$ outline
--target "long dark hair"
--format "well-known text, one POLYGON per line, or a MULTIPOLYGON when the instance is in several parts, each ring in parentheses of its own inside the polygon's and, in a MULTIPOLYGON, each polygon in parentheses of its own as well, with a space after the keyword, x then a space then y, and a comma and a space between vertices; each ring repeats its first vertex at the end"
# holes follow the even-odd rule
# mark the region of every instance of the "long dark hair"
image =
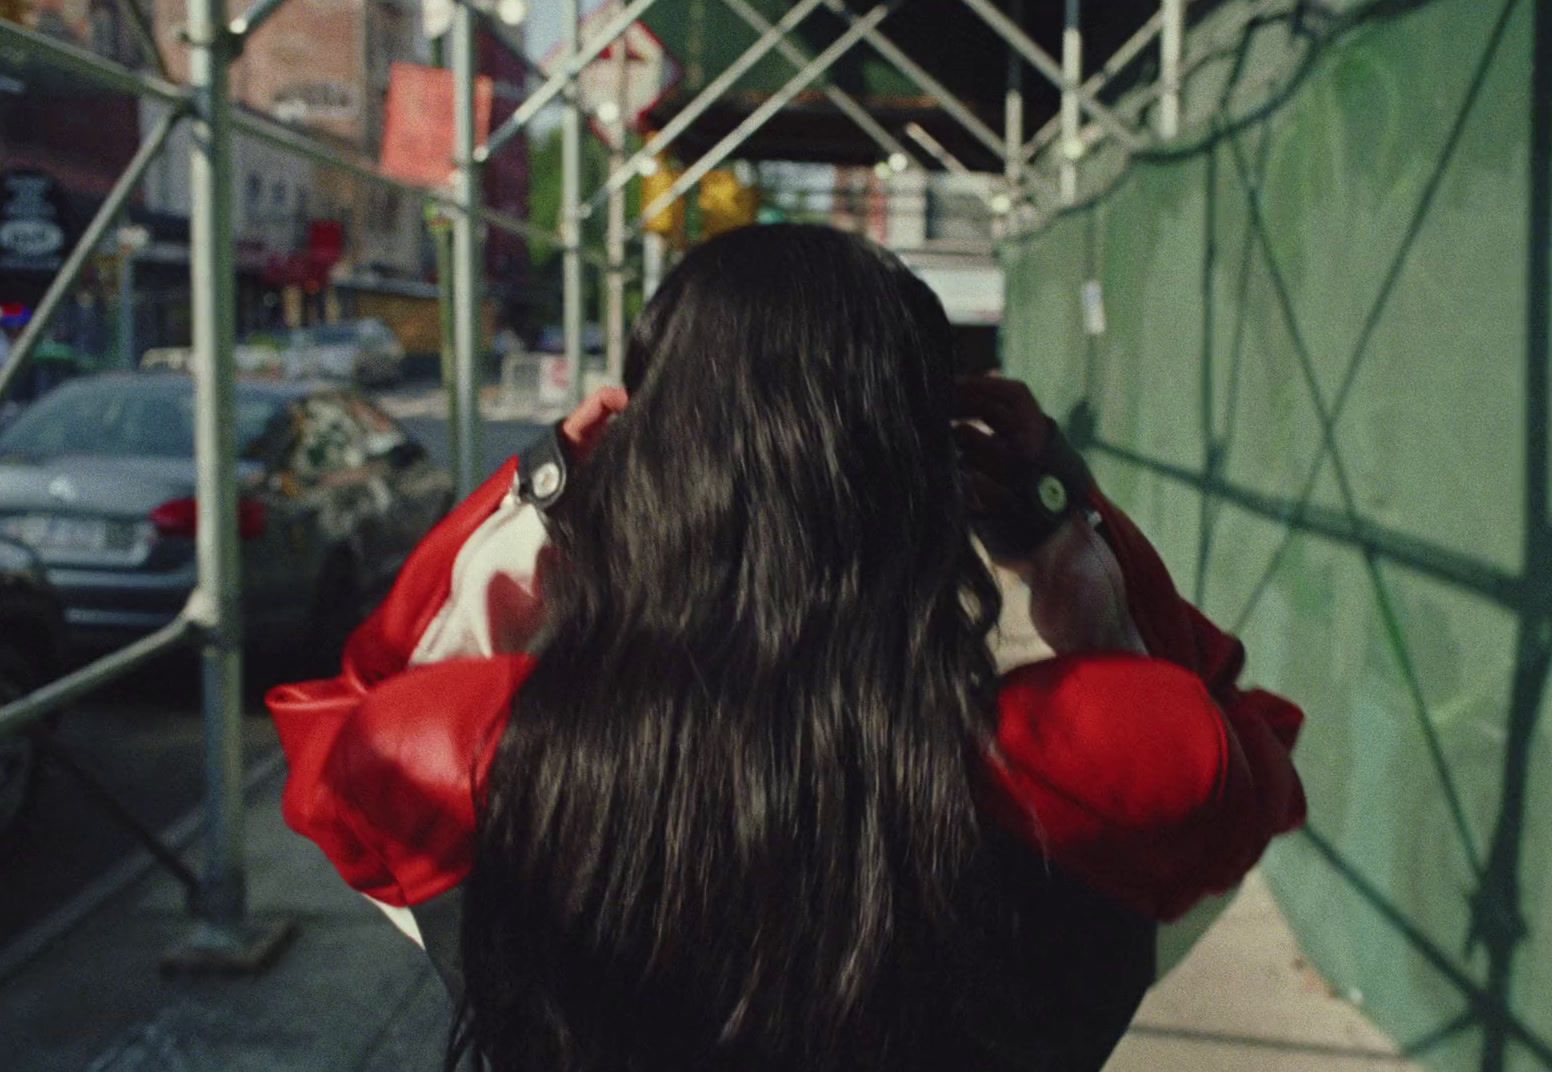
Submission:
POLYGON ((963 891, 981 840, 970 775, 990 733, 995 672, 985 640, 998 608, 996 591, 970 540, 951 434, 952 334, 938 299, 894 257, 864 241, 817 226, 774 226, 736 231, 698 247, 671 273, 635 325, 626 364, 630 404, 573 479, 550 520, 553 550, 543 583, 549 621, 537 668, 522 690, 486 785, 476 866, 466 888, 463 940, 465 1040, 500 1071, 930 1068, 944 1057, 933 1049, 965 938, 963 891))

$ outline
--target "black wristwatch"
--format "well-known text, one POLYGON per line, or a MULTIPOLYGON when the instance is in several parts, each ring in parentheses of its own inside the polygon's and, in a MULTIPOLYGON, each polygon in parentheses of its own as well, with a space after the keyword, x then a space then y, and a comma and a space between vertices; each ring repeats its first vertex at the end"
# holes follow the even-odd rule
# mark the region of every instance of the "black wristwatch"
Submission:
POLYGON ((514 482, 514 491, 519 501, 546 510, 559 500, 566 486, 569 466, 569 457, 561 431, 561 421, 548 426, 538 439, 518 454, 517 471, 514 482))
POLYGON ((1047 444, 1038 463, 1027 476, 1018 505, 999 514, 976 517, 974 525, 976 534, 994 557, 1016 557, 1028 554, 1049 539, 1071 515, 1081 512, 1089 518, 1093 478, 1082 457, 1053 424, 1047 444))

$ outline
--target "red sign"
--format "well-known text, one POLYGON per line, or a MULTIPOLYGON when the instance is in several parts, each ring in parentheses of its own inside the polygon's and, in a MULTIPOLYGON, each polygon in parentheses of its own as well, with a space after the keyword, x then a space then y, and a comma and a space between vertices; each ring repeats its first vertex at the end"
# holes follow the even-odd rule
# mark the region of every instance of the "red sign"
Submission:
MULTIPOLYGON (((578 87, 594 133, 605 145, 612 145, 614 136, 611 124, 597 119, 601 107, 623 107, 627 125, 641 130, 641 117, 653 109, 682 78, 683 69, 676 59, 668 53, 661 39, 640 21, 630 24, 621 36, 604 49, 578 76, 578 87), (621 83, 617 49, 625 48, 624 84, 621 83)), ((623 8, 623 0, 607 0, 584 16, 580 28, 580 38, 587 41, 607 22, 616 17, 623 8)), ((564 65, 565 53, 563 46, 555 45, 540 61, 541 69, 552 75, 564 65)))
MULTIPOLYGON (((391 66, 380 166, 383 172, 393 178, 431 187, 447 183, 454 169, 454 86, 451 70, 398 62, 391 66)), ((493 102, 493 83, 489 77, 479 76, 475 85, 475 126, 477 142, 483 143, 489 133, 493 102)))
POLYGON ((311 257, 332 266, 340 260, 344 251, 344 229, 342 221, 331 219, 316 219, 309 222, 308 229, 308 251, 311 257))

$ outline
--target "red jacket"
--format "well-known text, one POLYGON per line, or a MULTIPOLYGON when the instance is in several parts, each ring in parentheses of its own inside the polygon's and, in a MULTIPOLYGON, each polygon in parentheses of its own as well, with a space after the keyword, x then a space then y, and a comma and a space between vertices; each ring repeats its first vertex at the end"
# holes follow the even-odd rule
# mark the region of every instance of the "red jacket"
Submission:
MULTIPOLYGON (((1296 706, 1267 692, 1237 688, 1244 649, 1178 595, 1158 555, 1126 516, 1096 493, 1094 505, 1124 574, 1128 605, 1150 655, 1073 654, 1016 667, 1002 679, 994 754, 987 756, 984 809, 1034 849, 1101 892, 1156 919, 1173 919, 1203 896, 1231 888, 1256 861, 1272 837, 1302 825, 1306 804, 1290 755, 1303 716, 1296 706)), ((338 677, 276 687, 267 698, 291 767, 282 805, 287 824, 319 845, 352 887, 392 906, 418 905, 460 884, 472 865, 475 797, 533 659, 529 654, 496 654, 414 664, 417 650, 452 602, 459 553, 508 497, 517 465, 510 461, 431 532, 409 559, 386 602, 350 637, 338 677)))

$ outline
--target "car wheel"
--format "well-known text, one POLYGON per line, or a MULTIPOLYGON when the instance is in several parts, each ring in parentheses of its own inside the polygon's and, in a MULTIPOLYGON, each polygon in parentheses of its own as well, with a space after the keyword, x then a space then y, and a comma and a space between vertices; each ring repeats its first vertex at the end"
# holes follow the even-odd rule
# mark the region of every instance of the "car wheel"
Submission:
POLYGON ((321 665, 330 673, 338 666, 345 642, 361 618, 361 591, 354 565, 350 557, 342 551, 330 555, 320 573, 313 600, 308 637, 308 659, 321 665))
MULTIPOLYGON (((38 762, 34 741, 28 733, 23 732, 0 737, 0 844, 4 843, 19 824, 31 802, 35 788, 38 762)), ((9 649, 0 649, 0 707, 25 694, 31 686, 33 675, 29 673, 26 661, 19 653, 9 649)))

